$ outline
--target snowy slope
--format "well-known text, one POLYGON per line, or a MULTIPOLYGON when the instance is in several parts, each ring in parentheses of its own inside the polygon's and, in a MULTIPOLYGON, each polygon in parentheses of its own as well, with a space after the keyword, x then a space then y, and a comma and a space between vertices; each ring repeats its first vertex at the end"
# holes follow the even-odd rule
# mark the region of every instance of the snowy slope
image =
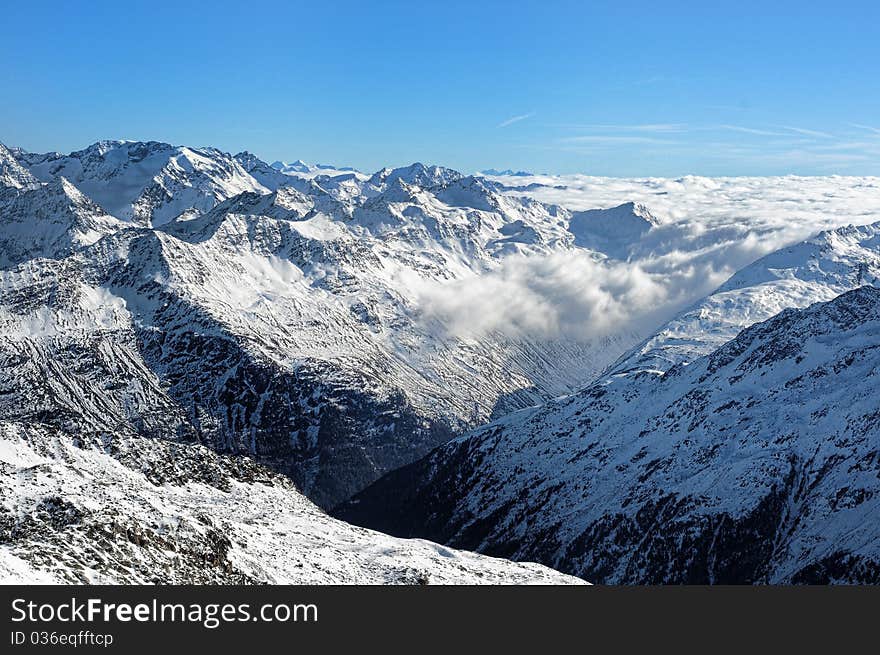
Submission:
POLYGON ((0 143, 0 194, 2 194, 7 190, 17 190, 35 188, 38 184, 38 182, 25 167, 21 165, 10 150, 0 143))
POLYGON ((787 308, 804 307, 815 302, 829 300, 846 291, 867 284, 876 284, 880 278, 880 222, 861 226, 849 226, 822 232, 806 241, 791 245, 764 257, 737 272, 714 292, 671 320, 645 341, 615 364, 614 370, 667 370, 671 365, 685 363, 708 352, 734 337, 741 329, 756 322, 765 320, 787 308))
POLYGON ((62 258, 121 228, 124 224, 109 215, 64 178, 60 177, 47 184, 23 189, 13 195, 7 196, 5 203, 0 203, 0 268, 6 268, 21 262, 37 258, 62 258))
POLYGON ((516 559, 534 560, 604 583, 879 582, 880 573, 880 423, 876 412, 880 395, 880 290, 867 286, 802 310, 789 310, 745 330, 734 339, 686 366, 676 366, 663 373, 610 374, 581 392, 536 409, 518 412, 443 447, 423 460, 383 478, 340 510, 341 517, 401 535, 422 535, 454 545, 516 559))
POLYGON ((645 234, 660 223, 643 204, 630 202, 619 206, 607 209, 595 209, 573 213, 569 223, 569 230, 574 236, 576 245, 605 253, 620 259, 627 259, 630 254, 630 248, 638 243, 645 234))
POLYGON ((0 583, 183 584, 228 583, 315 584, 571 584, 579 581, 534 564, 519 564, 458 551, 420 540, 400 540, 333 520, 304 498, 286 479, 245 461, 221 457, 202 447, 141 438, 123 432, 104 436, 102 441, 90 444, 73 440, 45 427, 0 421, 0 583))

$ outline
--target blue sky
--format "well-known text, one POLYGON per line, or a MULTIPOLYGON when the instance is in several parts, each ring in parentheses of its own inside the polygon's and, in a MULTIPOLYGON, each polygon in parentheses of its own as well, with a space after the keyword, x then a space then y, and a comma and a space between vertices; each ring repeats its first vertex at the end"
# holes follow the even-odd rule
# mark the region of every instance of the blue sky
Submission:
POLYGON ((268 161, 301 159, 370 169, 419 161, 443 164, 467 171, 491 167, 621 176, 812 174, 880 174, 880 2, 771 2, 457 2, 209 2, 30 2, 1 1, 5 27, 0 52, 3 101, 0 105, 0 141, 36 151, 77 149, 102 138, 152 139, 190 145, 213 145, 233 152, 248 149, 268 161))

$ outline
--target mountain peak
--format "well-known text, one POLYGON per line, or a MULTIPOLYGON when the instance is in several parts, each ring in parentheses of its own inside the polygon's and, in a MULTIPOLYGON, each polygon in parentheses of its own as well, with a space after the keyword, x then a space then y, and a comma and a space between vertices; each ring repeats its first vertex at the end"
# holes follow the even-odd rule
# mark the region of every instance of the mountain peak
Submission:
POLYGON ((615 207, 574 212, 570 220, 568 229, 574 236, 576 245, 592 249, 603 250, 618 258, 625 258, 629 246, 641 239, 644 235, 660 223, 644 204, 633 202, 628 202, 615 207))
POLYGON ((30 259, 41 258, 55 259, 68 256, 81 247, 92 244, 102 237, 119 229, 124 224, 109 215, 98 205, 62 175, 48 183, 24 190, 16 194, 0 213, 0 269, 10 267, 30 259))
POLYGON ((383 184, 391 184, 398 179, 411 185, 416 185, 426 188, 444 186, 452 182, 462 179, 463 175, 455 170, 435 165, 427 166, 419 161, 408 166, 391 169, 385 168, 377 172, 369 179, 369 183, 375 186, 379 186, 383 184))
POLYGON ((66 178, 79 190, 117 218, 142 225, 160 225, 189 210, 207 211, 219 201, 247 191, 264 193, 285 183, 288 178, 260 166, 256 157, 251 163, 256 172, 253 176, 240 161, 231 155, 214 148, 192 148, 155 141, 135 141, 107 140, 98 142, 68 155, 51 154, 22 157, 32 175, 43 182, 66 178))
POLYGON ((510 169, 506 169, 500 170, 491 168, 480 171, 480 174, 485 176, 500 177, 504 176, 509 177, 528 177, 533 175, 533 173, 521 170, 517 171, 510 169))
POLYGON ((0 143, 0 188, 5 187, 16 189, 25 189, 34 188, 39 185, 38 180, 23 166, 18 161, 11 151, 4 144, 0 143))
POLYGON ((310 173, 318 169, 300 159, 299 159, 292 162, 275 161, 270 165, 274 169, 284 173, 310 173))

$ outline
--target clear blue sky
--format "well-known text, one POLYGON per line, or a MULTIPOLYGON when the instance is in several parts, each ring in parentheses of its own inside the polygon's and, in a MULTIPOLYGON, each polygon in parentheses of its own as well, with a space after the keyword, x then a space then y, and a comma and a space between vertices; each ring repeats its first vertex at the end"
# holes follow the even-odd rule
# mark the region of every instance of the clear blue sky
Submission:
POLYGON ((190 145, 213 145, 233 152, 248 149, 268 161, 302 159, 370 169, 419 161, 444 164, 466 171, 494 167, 621 176, 644 176, 843 173, 880 175, 880 3, 874 2, 558 2, 461 2, 455 1, 361 2, 185 2, 16 2, 0 0, 4 26, 0 49, 0 141, 36 151, 77 149, 102 138, 152 139, 190 145))

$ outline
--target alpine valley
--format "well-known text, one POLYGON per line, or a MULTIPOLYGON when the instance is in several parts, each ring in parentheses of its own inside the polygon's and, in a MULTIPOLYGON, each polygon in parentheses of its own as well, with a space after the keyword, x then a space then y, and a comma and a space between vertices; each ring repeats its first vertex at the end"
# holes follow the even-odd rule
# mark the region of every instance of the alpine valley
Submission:
POLYGON ((474 176, 422 163, 368 174, 346 167, 262 161, 254 155, 152 142, 102 141, 77 152, 38 154, 0 145, 0 580, 35 582, 603 583, 880 582, 880 290, 880 180, 873 178, 791 178, 640 180, 552 177, 492 170, 474 176), (715 209, 703 215, 700 199, 709 196, 715 209), (749 198, 787 198, 757 206, 749 198))

